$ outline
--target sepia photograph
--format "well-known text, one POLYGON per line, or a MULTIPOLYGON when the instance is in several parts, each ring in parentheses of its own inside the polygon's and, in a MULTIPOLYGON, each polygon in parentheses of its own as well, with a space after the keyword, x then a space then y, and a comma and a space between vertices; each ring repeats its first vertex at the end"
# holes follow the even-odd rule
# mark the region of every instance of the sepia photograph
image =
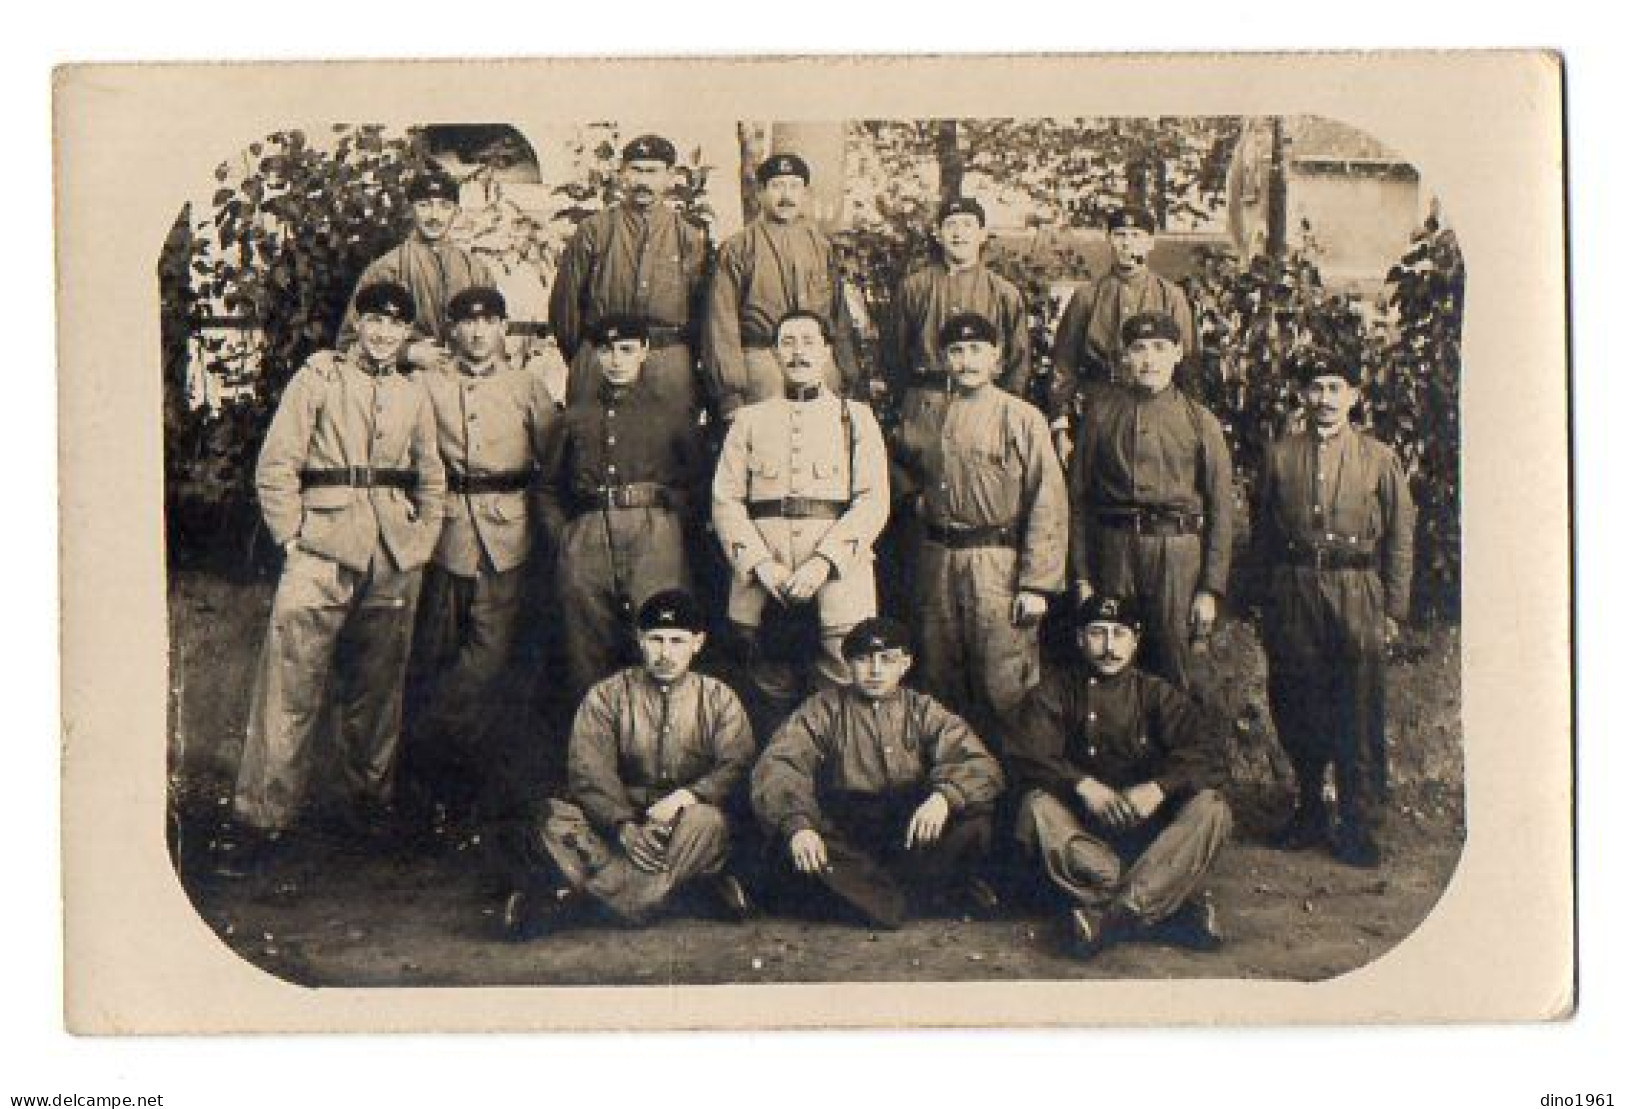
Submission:
MULTIPOLYGON (((156 425, 140 464, 155 574, 138 587, 163 674, 161 712, 145 696, 118 751, 162 782, 138 815, 210 973, 248 973, 295 1009, 287 1024, 227 1018, 224 1027, 329 1026, 297 1000, 353 989, 380 1000, 423 987, 723 987, 746 1010, 781 986, 1045 986, 1043 1001, 931 1010, 926 1022, 1019 1024, 1074 1019, 1091 983, 1277 984, 1331 991, 1407 944, 1442 906, 1469 849, 1521 831, 1483 813, 1505 743, 1465 710, 1474 619, 1505 579, 1463 528, 1473 506, 1502 524, 1493 484, 1471 484, 1473 431, 1500 427, 1506 407, 1471 417, 1466 386, 1516 372, 1468 331, 1504 322, 1505 262, 1471 233, 1487 200, 1450 188, 1478 155, 1300 94, 1335 58, 1247 61, 1290 94, 1239 96, 1224 64, 1145 62, 1184 82, 1178 94, 1065 95, 1064 75, 1110 78, 1099 59, 1002 61, 1023 94, 909 99, 857 62, 827 119, 715 88, 730 62, 644 62, 646 96, 505 97, 505 86, 628 75, 632 62, 507 69, 474 95, 446 96, 414 66, 345 66, 325 120, 306 97, 220 110, 143 189, 146 273, 127 299, 153 349, 129 352, 156 425), (413 114, 380 111, 354 88, 409 88, 413 114), (680 111, 658 88, 695 90, 680 111)), ((1439 79, 1438 128, 1469 147, 1445 85, 1516 76, 1545 91, 1522 142, 1561 134, 1552 72, 1532 55, 1407 61, 1439 79)), ((1568 809, 1559 793, 1527 829, 1549 909, 1526 923, 1566 934, 1568 809)), ((1537 397, 1563 405, 1560 285, 1529 317, 1554 364, 1537 397)), ((59 158, 101 121, 72 71, 59 89, 59 158)), ((726 1025, 885 1020, 835 1008, 733 1014, 726 1025)), ((1538 781, 1567 783, 1567 726, 1549 715, 1538 781)), ((610 994, 575 992, 594 1006, 563 1025, 644 1025, 610 994)), ((1529 963, 1530 979, 1561 990, 1562 944, 1529 963)), ((160 102, 202 75, 173 66, 146 88, 160 102)), ((1564 576, 1539 627, 1566 643, 1564 576)), ((950 59, 899 64, 923 88, 950 59)), ((1559 665, 1540 697, 1566 706, 1567 671, 1559 665)))

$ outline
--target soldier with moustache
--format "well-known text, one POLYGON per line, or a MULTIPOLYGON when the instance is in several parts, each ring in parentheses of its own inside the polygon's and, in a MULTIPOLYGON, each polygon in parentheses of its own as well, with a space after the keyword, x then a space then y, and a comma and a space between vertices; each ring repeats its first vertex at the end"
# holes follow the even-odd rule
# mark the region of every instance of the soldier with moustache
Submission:
POLYGON ((814 665, 821 684, 844 684, 848 679, 840 644, 849 629, 877 612, 872 547, 889 514, 887 457, 880 427, 868 405, 836 396, 827 385, 831 348, 824 317, 803 309, 787 314, 777 323, 775 352, 786 384, 786 394, 739 408, 728 430, 713 481, 711 518, 732 572, 727 613, 744 641, 758 656, 764 615, 769 605, 815 607, 822 646, 814 665))
POLYGON ((1123 323, 1143 312, 1160 312, 1173 319, 1182 353, 1180 368, 1195 367, 1200 361, 1199 334, 1188 298, 1178 285, 1149 269, 1149 258, 1155 244, 1156 227, 1153 215, 1142 206, 1129 206, 1110 212, 1105 220, 1112 264, 1110 271, 1097 281, 1077 286, 1059 321, 1053 346, 1053 376, 1048 413, 1056 423, 1063 456, 1069 454, 1076 409, 1104 385, 1131 383, 1124 359, 1123 323))
POLYGON ((526 594, 527 568, 538 535, 532 508, 541 456, 555 436, 558 420, 553 403, 539 377, 508 363, 506 353, 507 308, 502 293, 490 286, 473 286, 454 295, 446 308, 453 359, 449 367, 420 374, 432 403, 448 488, 444 523, 425 581, 414 650, 414 718, 408 747, 413 782, 457 817, 488 801, 501 773, 495 733, 516 699, 508 679, 526 594))
POLYGON ((859 368, 852 342, 853 323, 846 302, 833 245, 806 212, 812 171, 796 153, 779 153, 764 160, 756 170, 762 215, 722 244, 710 289, 704 327, 703 362, 715 405, 726 420, 744 405, 785 395, 786 381, 775 353, 777 323, 789 314, 810 314, 820 320, 834 353, 825 366, 824 385, 834 393, 850 392, 859 368))
POLYGON ((1139 614, 1131 601, 1096 592, 1079 608, 1074 625, 1082 660, 1050 671, 1024 702, 1007 747, 1008 762, 1022 796, 1016 827, 1017 840, 1069 906, 1066 921, 1075 955, 1089 959, 1113 942, 1154 938, 1208 951, 1223 942, 1216 911, 1204 884, 1231 829, 1230 809, 1223 795, 1224 767, 1217 724, 1191 698, 1134 665, 1140 630, 1139 614))
MULTIPOLYGON (((425 368, 439 366, 451 358, 448 349, 451 323, 446 312, 451 299, 464 288, 494 286, 494 277, 486 263, 448 238, 460 212, 460 185, 456 179, 439 168, 429 168, 411 177, 405 190, 412 214, 412 229, 401 243, 369 264, 357 285, 358 289, 383 281, 398 282, 408 289, 416 306, 414 328, 400 355, 404 367, 425 368)), ((349 349, 356 336, 357 308, 353 297, 342 321, 336 348, 349 349)))
POLYGON ((636 660, 633 616, 653 593, 688 587, 690 578, 685 539, 704 493, 705 457, 695 434, 691 414, 670 400, 650 376, 653 357, 648 328, 641 318, 608 314, 588 328, 588 340, 596 351, 597 388, 571 402, 543 455, 540 488, 542 518, 556 554, 557 597, 567 618, 561 632, 572 700, 619 667, 636 660))
POLYGON ((1040 676, 1038 624, 1066 585, 1068 491, 1041 411, 992 383, 1003 361, 999 327, 983 316, 967 312, 947 319, 938 337, 953 385, 941 420, 910 422, 901 427, 896 462, 919 490, 917 511, 924 524, 924 539, 914 571, 922 676, 925 687, 992 737, 1040 676))
POLYGON ((658 135, 642 135, 628 142, 621 151, 620 202, 582 221, 561 256, 550 295, 549 320, 561 353, 571 365, 566 396, 567 404, 596 396, 601 384, 597 366, 607 354, 593 339, 595 327, 608 316, 644 320, 649 348, 642 372, 643 390, 684 414, 691 414, 698 405, 695 352, 701 295, 709 261, 709 237, 705 228, 675 211, 667 202, 678 152, 670 141, 658 135))
POLYGON ((1262 634, 1267 663, 1270 703, 1279 738, 1294 767, 1298 793, 1294 816, 1275 838, 1275 846, 1297 851, 1330 843, 1334 856, 1351 865, 1370 868, 1380 864, 1379 832, 1386 787, 1385 653, 1408 613, 1413 565, 1414 507, 1405 470, 1394 450, 1349 423, 1349 413, 1361 397, 1360 367, 1310 348, 1293 357, 1308 426, 1272 444, 1266 452, 1258 486, 1254 533, 1262 563, 1270 568, 1262 634), (1322 793, 1328 765, 1333 770, 1337 803, 1335 833, 1322 793))
POLYGON ((401 727, 402 689, 422 571, 440 532, 445 485, 431 402, 420 380, 395 372, 415 316, 411 294, 396 282, 364 286, 355 297, 357 343, 351 351, 318 351, 289 381, 262 445, 254 479, 266 527, 286 555, 251 696, 248 726, 233 797, 233 814, 245 834, 226 842, 236 850, 223 869, 244 874, 264 862, 296 820, 315 758, 316 726, 331 693, 344 782, 356 796, 361 834, 386 832, 401 727))
POLYGON ((1216 416, 1172 383, 1184 350, 1178 320, 1164 312, 1145 312, 1126 319, 1120 336, 1132 384, 1098 391, 1084 413, 1081 433, 1071 461, 1071 565, 1079 602, 1096 591, 1137 600, 1145 619, 1141 656, 1147 669, 1189 692, 1193 645, 1210 636, 1226 586, 1232 554, 1234 510, 1230 453, 1216 416))

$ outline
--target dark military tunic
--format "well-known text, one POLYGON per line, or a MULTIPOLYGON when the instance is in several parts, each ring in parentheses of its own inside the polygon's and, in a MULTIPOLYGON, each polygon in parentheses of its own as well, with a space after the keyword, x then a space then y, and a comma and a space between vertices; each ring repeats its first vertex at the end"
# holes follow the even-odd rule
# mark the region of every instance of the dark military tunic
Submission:
POLYGON ((1053 419, 1069 414, 1078 391, 1108 383, 1127 384, 1123 363, 1122 323, 1138 313, 1156 311, 1172 315, 1182 335, 1183 368, 1200 363, 1199 335, 1190 303, 1183 291, 1171 281, 1146 269, 1127 281, 1114 270, 1095 282, 1082 284, 1074 291, 1058 323, 1053 349, 1054 377, 1050 398, 1050 414, 1053 419))
POLYGON ((1222 596, 1226 590, 1232 551, 1234 510, 1230 453, 1216 416, 1172 385, 1152 397, 1132 388, 1109 388, 1098 394, 1085 413, 1082 433, 1072 458, 1071 564, 1074 576, 1101 592, 1139 598, 1147 618, 1141 658, 1147 669, 1189 689, 1190 646, 1189 609, 1197 589, 1222 596))
POLYGON ((1271 568, 1263 628, 1272 710, 1280 739, 1295 767, 1303 804, 1318 810, 1326 765, 1334 766, 1339 802, 1347 819, 1366 832, 1375 831, 1386 786, 1384 618, 1405 619, 1411 592, 1414 508, 1406 476, 1394 451, 1364 433, 1347 427, 1327 439, 1311 430, 1286 436, 1267 450, 1258 487, 1254 532, 1261 561, 1271 568))
POLYGON ((1024 794, 1017 826, 1018 839, 1040 859, 1049 878, 1065 893, 1080 903, 1102 907, 1116 901, 1144 923, 1155 923, 1173 913, 1200 887, 1231 827, 1228 808, 1219 791, 1226 778, 1217 725, 1194 701, 1163 680, 1130 667, 1109 678, 1077 665, 1049 673, 1025 701, 1006 745, 1012 772, 1024 794), (1116 790, 1154 781, 1166 796, 1161 806, 1141 827, 1125 830, 1111 829, 1088 812, 1076 788, 1087 777, 1116 790))
POLYGON ((557 554, 558 597, 564 613, 563 636, 572 689, 578 693, 636 657, 629 618, 649 596, 666 589, 688 587, 689 575, 684 537, 703 494, 704 459, 687 412, 668 402, 641 377, 629 387, 615 388, 601 381, 597 390, 568 407, 543 459, 540 498, 544 527, 557 554))
POLYGON ((661 203, 646 211, 624 203, 586 218, 578 227, 560 259, 549 299, 549 320, 561 352, 571 367, 566 397, 570 402, 590 396, 599 383, 596 352, 587 338, 591 328, 605 315, 624 314, 644 319, 651 328, 651 353, 642 373, 653 389, 687 412, 696 404, 694 345, 709 251, 708 232, 661 203))

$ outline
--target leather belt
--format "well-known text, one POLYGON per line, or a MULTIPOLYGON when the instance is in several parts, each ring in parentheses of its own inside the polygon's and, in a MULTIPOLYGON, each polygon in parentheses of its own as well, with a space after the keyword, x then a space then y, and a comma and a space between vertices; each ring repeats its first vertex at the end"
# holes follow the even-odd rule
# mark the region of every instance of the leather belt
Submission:
POLYGON ((752 519, 775 518, 836 520, 841 518, 851 505, 849 501, 815 498, 791 497, 774 500, 753 501, 747 504, 747 514, 752 519))
POLYGON ((1095 509, 1090 512, 1095 521, 1105 527, 1132 531, 1138 534, 1157 536, 1199 535, 1204 523, 1204 516, 1200 513, 1191 513, 1169 508, 1125 508, 1095 509))
POLYGON ((1003 548, 1020 549, 1020 540, 1014 525, 992 525, 972 527, 947 527, 929 522, 926 526, 926 536, 929 541, 954 550, 982 548, 1003 548))
POLYGON ((1290 544, 1280 561, 1284 565, 1313 568, 1319 570, 1371 570, 1376 568, 1377 561, 1374 553, 1347 548, 1309 545, 1290 544))
POLYGON ((531 471, 516 470, 482 474, 467 475, 451 471, 447 472, 448 490, 455 494, 472 494, 521 492, 529 488, 534 476, 531 471))
POLYGON ((378 468, 366 466, 313 469, 301 469, 300 475, 303 488, 337 487, 346 486, 358 488, 389 487, 410 490, 418 485, 418 476, 415 470, 396 468, 378 468))
POLYGON ((670 490, 661 484, 649 482, 607 486, 574 499, 575 515, 580 515, 590 512, 611 509, 629 509, 649 507, 673 508, 673 498, 670 490))

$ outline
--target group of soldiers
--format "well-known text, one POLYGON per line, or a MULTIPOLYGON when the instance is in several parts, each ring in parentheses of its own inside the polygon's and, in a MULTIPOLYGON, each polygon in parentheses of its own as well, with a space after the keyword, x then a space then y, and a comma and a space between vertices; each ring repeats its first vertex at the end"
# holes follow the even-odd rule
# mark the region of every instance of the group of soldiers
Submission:
MULTIPOLYGON (((982 264, 987 217, 970 197, 945 203, 936 224, 941 257, 902 281, 883 359, 900 420, 885 433, 858 378, 849 314, 832 245, 805 213, 811 170, 795 153, 772 154, 758 169, 762 216, 711 252, 705 231, 666 205, 677 153, 664 137, 641 136, 622 149, 622 202, 584 220, 565 250, 551 291, 550 322, 569 369, 563 402, 505 356, 507 308, 486 267, 446 237, 457 216, 458 183, 433 169, 410 183, 414 231, 362 275, 334 348, 314 355, 290 382, 261 449, 257 480, 266 525, 286 553, 254 691, 233 809, 257 864, 270 857, 300 815, 321 720, 329 719, 358 813, 383 821, 392 810, 403 749, 435 781, 503 775, 488 746, 526 626, 554 624, 563 660, 544 680, 574 705, 561 788, 533 799, 508 842, 503 919, 514 936, 547 932, 588 902, 629 924, 650 920, 684 887, 705 886, 731 916, 752 913, 761 887, 889 929, 933 906, 994 911, 1012 858, 1056 897, 1077 954, 1142 936, 1211 949, 1221 937, 1205 878, 1230 831, 1222 727, 1193 689, 1191 659, 1218 619, 1234 540, 1230 454, 1217 419, 1174 381, 1198 347, 1192 310, 1179 288, 1148 269, 1153 219, 1130 206, 1109 218, 1113 272, 1074 293, 1058 329, 1048 411, 1029 403, 1029 314, 1019 289, 982 264), (874 551, 883 534, 909 594, 881 616, 874 551), (721 629, 743 665, 734 684, 693 665, 721 629), (706 559, 726 564, 726 628, 704 584, 706 559), (533 559, 546 562, 547 611, 532 608, 533 559), (1069 653, 1043 649, 1039 626, 1066 628, 1069 653), (744 843, 760 845, 761 868, 742 866, 744 843)), ((1273 842, 1292 850, 1324 846, 1348 865, 1376 866, 1384 781, 1383 649, 1408 607, 1413 512, 1404 473, 1391 450, 1349 425, 1360 370, 1310 348, 1295 355, 1307 424, 1268 449, 1252 531, 1270 575, 1263 627, 1272 711, 1297 775, 1297 807, 1273 842)))

